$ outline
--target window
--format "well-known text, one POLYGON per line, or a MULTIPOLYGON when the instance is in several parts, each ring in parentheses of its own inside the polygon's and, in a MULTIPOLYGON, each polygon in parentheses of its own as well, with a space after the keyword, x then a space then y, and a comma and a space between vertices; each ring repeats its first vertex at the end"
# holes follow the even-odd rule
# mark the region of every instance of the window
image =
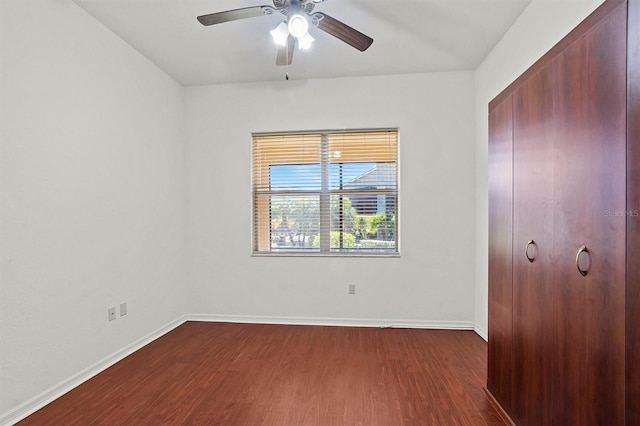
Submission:
POLYGON ((397 130, 373 130, 367 131, 320 132, 295 134, 253 134, 253 253, 368 254, 398 254, 398 207, 397 163, 398 143, 397 130))

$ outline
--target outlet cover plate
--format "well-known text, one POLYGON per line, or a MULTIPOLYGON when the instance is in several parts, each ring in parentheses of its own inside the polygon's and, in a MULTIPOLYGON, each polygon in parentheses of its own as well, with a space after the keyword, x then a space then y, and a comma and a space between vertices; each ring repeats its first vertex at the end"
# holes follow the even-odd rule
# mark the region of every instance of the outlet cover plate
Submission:
POLYGON ((116 318, 116 309, 115 307, 112 307, 108 308, 108 320, 111 321, 115 320, 116 318))

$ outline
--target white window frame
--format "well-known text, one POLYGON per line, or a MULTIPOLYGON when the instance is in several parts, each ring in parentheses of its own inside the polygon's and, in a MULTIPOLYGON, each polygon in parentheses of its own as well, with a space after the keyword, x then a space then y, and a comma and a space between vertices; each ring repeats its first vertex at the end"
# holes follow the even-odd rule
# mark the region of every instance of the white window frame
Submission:
MULTIPOLYGON (((382 129, 340 130, 297 132, 282 132, 256 133, 252 134, 253 144, 256 137, 265 136, 321 134, 320 163, 321 190, 300 191, 297 195, 320 195, 320 211, 330 211, 331 195, 354 191, 341 191, 330 188, 329 167, 330 163, 329 140, 329 135, 368 132, 395 132, 396 141, 395 166, 395 189, 376 189, 371 192, 380 195, 390 195, 395 197, 394 236, 395 246, 393 250, 384 251, 380 250, 352 249, 342 251, 338 250, 331 250, 331 214, 320 214, 320 250, 297 250, 293 249, 279 250, 272 250, 270 245, 268 250, 257 250, 259 238, 256 199, 258 195, 287 195, 287 191, 256 190, 254 182, 255 173, 254 154, 252 149, 252 248, 252 256, 301 257, 400 257, 400 222, 399 218, 400 206, 400 191, 399 178, 400 174, 399 129, 395 128, 386 128, 382 129)), ((262 232, 272 232, 270 227, 268 231, 262 230, 262 232)))

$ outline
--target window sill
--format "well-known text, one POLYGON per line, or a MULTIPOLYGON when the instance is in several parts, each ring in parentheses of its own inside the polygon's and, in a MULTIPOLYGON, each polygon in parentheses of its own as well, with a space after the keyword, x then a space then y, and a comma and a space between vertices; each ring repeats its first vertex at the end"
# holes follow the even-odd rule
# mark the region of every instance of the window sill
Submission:
POLYGON ((297 252, 253 252, 250 257, 313 257, 320 258, 324 257, 343 258, 401 258, 400 253, 358 253, 345 252, 331 253, 325 253, 315 252, 311 253, 297 252))

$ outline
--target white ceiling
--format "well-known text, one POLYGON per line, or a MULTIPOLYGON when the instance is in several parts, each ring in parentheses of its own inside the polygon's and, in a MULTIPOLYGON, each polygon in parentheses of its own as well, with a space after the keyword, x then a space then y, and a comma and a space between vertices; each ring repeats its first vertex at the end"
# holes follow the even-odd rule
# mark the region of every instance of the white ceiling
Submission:
POLYGON ((295 50, 292 66, 282 67, 275 66, 277 49, 268 32, 284 19, 281 14, 246 19, 205 27, 196 20, 196 16, 232 9, 260 5, 271 5, 271 0, 73 0, 81 7, 183 85, 188 86, 224 83, 281 80, 288 71, 292 79, 322 78, 461 70, 474 70, 525 8, 532 0, 327 0, 315 9, 342 21, 374 39, 373 45, 364 53, 313 27, 309 30, 316 41, 310 50, 295 50))

